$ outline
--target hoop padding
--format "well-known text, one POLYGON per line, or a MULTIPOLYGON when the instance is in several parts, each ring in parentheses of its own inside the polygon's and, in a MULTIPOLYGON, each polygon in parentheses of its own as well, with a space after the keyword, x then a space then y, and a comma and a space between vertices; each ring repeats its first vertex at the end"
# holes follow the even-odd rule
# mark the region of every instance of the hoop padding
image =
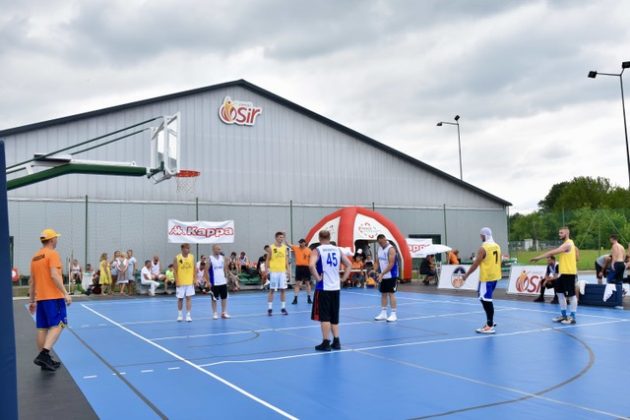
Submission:
POLYGON ((177 187, 177 193, 190 193, 195 191, 196 183, 200 175, 200 171, 190 170, 180 170, 175 176, 177 187))

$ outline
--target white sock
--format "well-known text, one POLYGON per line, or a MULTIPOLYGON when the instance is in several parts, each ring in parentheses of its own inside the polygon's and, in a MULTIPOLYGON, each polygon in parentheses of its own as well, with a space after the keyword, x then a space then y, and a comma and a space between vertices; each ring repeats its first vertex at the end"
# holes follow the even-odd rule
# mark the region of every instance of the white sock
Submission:
POLYGON ((381 312, 384 314, 388 313, 387 312, 387 308, 385 307, 383 307, 381 312))
POLYGON ((287 302, 283 301, 281 303, 281 308, 284 309, 286 308, 286 303, 287 302))
POLYGON ((178 316, 182 316, 182 311, 180 310, 178 310, 178 316))
POLYGON ((391 311, 393 313, 397 312, 396 311, 396 308, 392 308, 391 311))
POLYGON ((272 302, 268 302, 268 309, 272 309, 272 302))

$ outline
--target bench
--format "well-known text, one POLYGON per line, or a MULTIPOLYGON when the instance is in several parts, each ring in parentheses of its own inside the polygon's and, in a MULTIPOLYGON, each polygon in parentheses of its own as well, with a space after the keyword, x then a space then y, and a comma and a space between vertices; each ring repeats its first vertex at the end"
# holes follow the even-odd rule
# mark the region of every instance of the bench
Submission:
POLYGON ((606 286, 605 284, 586 284, 584 294, 580 294, 579 301, 580 305, 598 306, 611 307, 619 307, 623 306, 623 295, 622 284, 616 284, 616 290, 605 302, 603 299, 604 293, 606 286))
MULTIPOLYGON (((137 294, 142 295, 148 295, 150 287, 149 285, 143 285, 141 282, 141 276, 140 272, 136 272, 134 276, 137 294)), ((159 286, 157 286, 156 290, 156 294, 164 294, 168 291, 164 287, 164 282, 160 282, 159 286)), ((168 292, 171 293, 175 293, 175 288, 173 285, 169 285, 168 292)))

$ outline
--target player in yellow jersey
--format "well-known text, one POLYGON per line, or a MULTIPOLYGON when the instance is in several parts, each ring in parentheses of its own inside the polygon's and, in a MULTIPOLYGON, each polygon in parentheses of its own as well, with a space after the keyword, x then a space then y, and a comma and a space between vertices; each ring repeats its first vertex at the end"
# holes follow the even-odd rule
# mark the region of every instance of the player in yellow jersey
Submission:
POLYGON ((195 271, 195 264, 194 257, 190 252, 190 244, 181 244, 181 253, 176 256, 173 262, 173 273, 175 278, 178 313, 177 322, 183 321, 182 309, 184 297, 186 300, 186 321, 191 322, 192 295, 195 295, 194 283, 195 271))
POLYGON ((479 297, 487 317, 487 322, 483 327, 476 329, 476 333, 487 334, 495 334, 493 297, 492 297, 498 281, 502 278, 501 265, 501 251, 499 245, 493 240, 491 228, 485 227, 480 230, 482 245, 478 250, 474 262, 463 277, 464 282, 479 266, 480 270, 478 291, 479 297))
POLYGON ((559 229, 559 238, 564 242, 557 248, 553 249, 531 259, 532 263, 553 255, 557 255, 560 276, 555 280, 555 290, 559 303, 561 311, 561 315, 552 319, 555 322, 561 322, 562 324, 569 325, 576 323, 576 314, 578 301, 575 291, 575 284, 577 272, 577 265, 578 251, 574 243, 570 238, 570 232, 568 227, 563 227, 559 229), (571 314, 567 317, 567 304, 566 295, 570 300, 569 309, 571 314))
POLYGON ((268 296, 268 315, 272 316, 272 308, 274 295, 274 291, 280 290, 281 306, 281 313, 284 315, 289 315, 286 309, 285 294, 287 287, 287 281, 289 268, 288 259, 288 248, 284 243, 286 235, 282 232, 275 233, 275 241, 268 249, 265 261, 269 271, 270 290, 268 296))

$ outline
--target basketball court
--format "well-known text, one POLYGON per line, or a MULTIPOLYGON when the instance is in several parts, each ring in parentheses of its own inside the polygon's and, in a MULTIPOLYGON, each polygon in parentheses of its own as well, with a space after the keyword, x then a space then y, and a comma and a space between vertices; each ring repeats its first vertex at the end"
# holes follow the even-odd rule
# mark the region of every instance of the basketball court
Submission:
MULTIPOLYGON (((622 310, 580 307, 577 325, 565 326, 550 322, 558 307, 519 301, 496 301, 497 335, 479 335, 473 331, 484 322, 484 311, 475 297, 399 292, 399 321, 391 324, 372 320, 379 309, 379 294, 373 289, 342 290, 341 330, 342 350, 324 353, 313 350, 321 340, 319 324, 310 320, 310 304, 289 305, 289 316, 281 316, 276 302, 274 317, 267 317, 264 293, 252 292, 230 296, 231 320, 212 320, 209 297, 200 295, 193 299, 193 323, 176 322, 176 301, 171 297, 117 300, 77 299, 69 309, 69 326, 54 350, 98 418, 207 418, 214 415, 232 418, 382 418, 401 419, 443 417, 481 419, 509 416, 513 418, 623 418, 630 415, 626 397, 630 384, 630 372, 626 349, 630 343, 629 314, 622 310)), ((37 372, 43 377, 61 373, 37 372)))

